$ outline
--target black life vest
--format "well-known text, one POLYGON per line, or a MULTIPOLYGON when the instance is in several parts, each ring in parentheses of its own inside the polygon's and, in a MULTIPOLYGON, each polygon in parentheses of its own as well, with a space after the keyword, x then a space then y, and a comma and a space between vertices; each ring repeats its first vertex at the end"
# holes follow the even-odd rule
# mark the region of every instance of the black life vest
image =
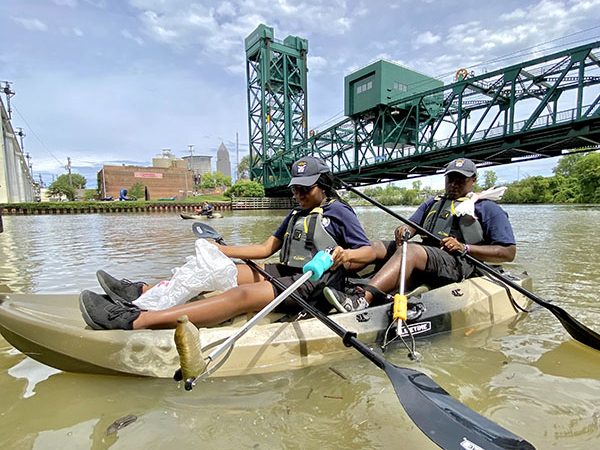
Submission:
POLYGON ((323 208, 336 201, 327 199, 324 203, 310 211, 308 215, 304 216, 300 215, 301 209, 297 209, 293 211, 285 233, 280 255, 280 262, 288 266, 302 268, 318 251, 335 247, 338 245, 332 236, 328 233, 323 224, 323 220, 329 220, 323 217, 323 208))
MULTIPOLYGON (((484 241, 484 235, 482 227, 478 220, 468 215, 456 216, 455 210, 457 205, 468 199, 464 197, 454 200, 447 199, 445 196, 438 196, 427 212, 423 224, 424 228, 441 239, 450 236, 456 237, 459 241, 468 244, 478 244, 484 241)), ((431 242, 425 238, 424 242, 428 245, 437 245, 437 243, 431 242)))

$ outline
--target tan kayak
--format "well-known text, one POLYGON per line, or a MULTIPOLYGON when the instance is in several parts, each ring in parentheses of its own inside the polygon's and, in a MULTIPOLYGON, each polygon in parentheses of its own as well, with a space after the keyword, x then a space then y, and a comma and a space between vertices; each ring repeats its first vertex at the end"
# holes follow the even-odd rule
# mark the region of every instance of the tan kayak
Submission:
POLYGON ((218 213, 214 213, 211 215, 188 214, 182 214, 184 213, 180 214, 180 215, 182 219, 192 219, 196 220, 211 219, 222 218, 222 214, 218 213))
MULTIPOLYGON (((23 353, 45 364, 65 371, 162 377, 171 377, 180 365, 174 341, 174 330, 98 331, 87 328, 81 316, 77 294, 54 295, 1 293, 0 298, 0 331, 6 340, 23 353)), ((278 322, 283 316, 273 314, 247 332, 223 358, 215 364, 219 368, 210 376, 231 376, 292 370, 351 357, 353 350, 345 347, 340 338, 318 320, 311 318, 293 322, 278 322)), ((440 333, 456 332, 470 334, 516 317, 519 313, 510 300, 504 287, 482 276, 422 293, 418 298, 408 298, 414 319, 409 319, 409 326, 416 339, 440 333)), ((346 329, 357 332, 359 339, 371 343, 381 340, 384 332, 389 326, 391 305, 387 304, 360 311, 329 316, 346 329)), ((218 327, 200 329, 199 333, 202 350, 205 355, 231 335, 249 319, 251 315, 243 315, 218 327)), ((526 274, 510 278, 527 289, 531 289, 531 280, 526 274)), ((519 305, 526 306, 530 301, 518 292, 511 291, 514 299, 519 305)))

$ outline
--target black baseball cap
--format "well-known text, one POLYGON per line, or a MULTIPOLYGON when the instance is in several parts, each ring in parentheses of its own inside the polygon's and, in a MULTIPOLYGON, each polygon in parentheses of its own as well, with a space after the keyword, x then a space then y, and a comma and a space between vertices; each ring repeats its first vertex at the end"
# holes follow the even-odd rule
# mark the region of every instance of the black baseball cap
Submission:
POLYGON ((477 175, 477 169, 475 164, 472 160, 465 158, 459 158, 452 161, 446 166, 444 174, 446 175, 453 172, 462 174, 466 177, 472 177, 477 175))
POLYGON ((292 178, 288 186, 298 185, 301 186, 310 186, 315 185, 321 174, 330 172, 330 169, 322 159, 311 156, 306 156, 293 163, 291 171, 292 178))

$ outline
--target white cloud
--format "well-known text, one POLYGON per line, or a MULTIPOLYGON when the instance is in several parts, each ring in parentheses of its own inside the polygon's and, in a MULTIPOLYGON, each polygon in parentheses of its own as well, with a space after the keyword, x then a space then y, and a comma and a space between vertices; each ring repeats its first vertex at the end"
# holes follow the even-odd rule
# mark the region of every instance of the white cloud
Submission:
POLYGON ((500 15, 500 19, 506 21, 524 19, 522 18, 526 17, 526 12, 520 8, 518 8, 509 13, 505 13, 500 15))
POLYGON ((231 2, 225 1, 226 2, 222 2, 217 8, 216 11, 217 15, 224 16, 234 16, 236 12, 236 10, 234 6, 231 2))
POLYGON ((52 0, 53 3, 60 6, 67 6, 73 8, 75 8, 76 7, 78 3, 77 0, 52 0))
POLYGON ((307 60, 307 64, 312 74, 318 74, 324 72, 328 65, 327 59, 321 56, 316 56, 308 55, 307 60))
POLYGON ((431 45, 436 43, 442 40, 440 36, 429 31, 420 34, 415 38, 414 43, 415 47, 418 48, 425 45, 431 45))
POLYGON ((18 23, 28 30, 33 31, 47 31, 48 28, 46 24, 40 20, 36 18, 28 18, 12 17, 12 20, 17 23, 18 23))
MULTIPOLYGON (((139 17, 144 33, 150 38, 179 50, 183 48, 197 48, 199 52, 215 61, 227 66, 232 63, 232 53, 244 51, 243 46, 244 38, 248 35, 261 23, 276 25, 277 31, 282 30, 288 34, 306 37, 314 33, 329 35, 342 35, 351 31, 356 13, 365 14, 369 11, 364 8, 346 4, 346 0, 333 0, 327 3, 316 0, 305 0, 300 3, 287 0, 267 0, 227 1, 216 6, 209 0, 198 1, 191 3, 179 0, 166 2, 158 0, 130 0, 130 5, 140 11, 139 17)), ((284 39, 280 35, 275 39, 284 39)))
POLYGON ((134 36, 132 33, 127 30, 123 29, 125 30, 121 30, 121 35, 127 39, 131 40, 135 42, 139 45, 144 45, 144 42, 142 38, 138 36, 134 36))
POLYGON ((73 36, 80 37, 85 36, 83 32, 80 28, 76 27, 71 28, 67 27, 60 27, 59 29, 60 33, 66 36, 73 36))

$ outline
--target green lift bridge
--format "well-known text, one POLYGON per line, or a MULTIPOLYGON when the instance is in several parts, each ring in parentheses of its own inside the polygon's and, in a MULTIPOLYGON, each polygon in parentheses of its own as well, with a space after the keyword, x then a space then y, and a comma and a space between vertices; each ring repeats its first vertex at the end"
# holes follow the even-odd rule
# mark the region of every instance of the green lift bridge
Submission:
POLYGON ((293 161, 304 155, 317 155, 326 160, 337 176, 354 185, 367 185, 440 173, 447 162, 459 156, 470 157, 480 166, 489 166, 522 160, 552 157, 576 150, 594 150, 600 148, 600 40, 477 76, 472 76, 464 69, 457 71, 455 83, 444 86, 441 81, 386 61, 378 61, 345 77, 345 119, 326 129, 308 135, 306 89, 306 68, 307 41, 290 35, 282 44, 274 41, 272 28, 261 25, 246 39, 251 173, 252 178, 262 182, 270 195, 283 193, 290 178, 289 168, 293 161))

